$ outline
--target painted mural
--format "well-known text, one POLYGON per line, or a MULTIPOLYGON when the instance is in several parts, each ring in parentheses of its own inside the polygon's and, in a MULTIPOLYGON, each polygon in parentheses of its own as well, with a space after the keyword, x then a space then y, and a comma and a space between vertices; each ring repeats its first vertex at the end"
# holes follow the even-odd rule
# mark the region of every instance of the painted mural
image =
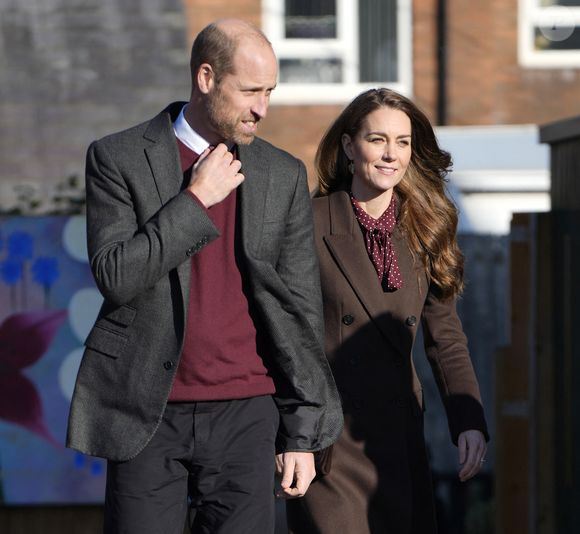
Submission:
POLYGON ((96 317, 102 299, 94 285, 87 261, 84 217, 47 216, 43 217, 0 217, 0 505, 87 503, 101 503, 104 493, 105 464, 103 460, 88 457, 64 447, 69 406, 82 352, 83 343, 96 317))

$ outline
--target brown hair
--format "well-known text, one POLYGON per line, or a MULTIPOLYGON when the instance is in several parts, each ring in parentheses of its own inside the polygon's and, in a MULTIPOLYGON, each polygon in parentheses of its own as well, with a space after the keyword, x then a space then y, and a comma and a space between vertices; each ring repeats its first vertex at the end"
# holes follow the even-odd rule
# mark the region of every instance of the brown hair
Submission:
POLYGON ((210 23, 197 36, 193 43, 191 52, 190 65, 192 80, 194 80, 200 66, 205 63, 210 64, 214 72, 216 83, 220 82, 224 75, 233 74, 234 70, 233 62, 234 54, 241 38, 255 38, 270 46, 272 45, 260 29, 243 21, 230 20, 226 21, 210 23))
POLYGON ((346 133, 352 138, 358 133, 366 116, 381 107, 386 107, 404 112, 411 120, 411 140, 412 156, 407 171, 395 190, 400 203, 400 210, 398 224, 404 235, 413 256, 422 262, 430 279, 435 285, 441 298, 457 296, 463 290, 463 270, 464 260, 456 239, 458 216, 456 207, 446 194, 446 177, 451 165, 451 155, 440 148, 429 120, 412 101, 397 92, 384 88, 367 90, 355 98, 342 112, 326 132, 318 148, 316 156, 320 196, 336 191, 350 189, 352 176, 348 169, 349 160, 343 150, 341 141, 342 135, 346 133))

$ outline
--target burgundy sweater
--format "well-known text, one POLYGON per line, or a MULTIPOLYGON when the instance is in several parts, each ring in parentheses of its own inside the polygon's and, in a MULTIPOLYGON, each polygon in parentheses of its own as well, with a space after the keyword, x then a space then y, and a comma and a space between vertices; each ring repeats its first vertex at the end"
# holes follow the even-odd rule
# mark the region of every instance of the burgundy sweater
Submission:
MULTIPOLYGON (((211 242, 191 258, 191 283, 183 349, 180 362, 168 401, 193 401, 239 399, 275 393, 274 384, 257 352, 256 341, 256 329, 250 315, 248 300, 243 291, 242 276, 236 257, 236 211, 237 197, 235 189, 226 199, 208 209, 208 214, 220 233, 220 237, 211 242)), ((199 156, 178 140, 182 168, 185 179, 190 180, 192 166, 199 156)), ((192 193, 192 202, 199 202, 192 193)))

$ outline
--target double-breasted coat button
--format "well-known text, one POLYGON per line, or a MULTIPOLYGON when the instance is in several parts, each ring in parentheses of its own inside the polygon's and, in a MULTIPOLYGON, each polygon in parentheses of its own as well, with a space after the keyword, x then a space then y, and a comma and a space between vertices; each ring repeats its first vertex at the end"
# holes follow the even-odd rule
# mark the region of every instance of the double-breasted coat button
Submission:
POLYGON ((417 318, 413 315, 407 317, 405 323, 409 326, 415 326, 417 322, 417 318))
POLYGON ((348 314, 342 317, 342 321, 345 325, 349 326, 354 323, 354 318, 352 315, 348 314))
POLYGON ((163 367, 167 370, 171 370, 174 366, 174 362, 172 361, 166 361, 165 363, 164 361, 163 367))

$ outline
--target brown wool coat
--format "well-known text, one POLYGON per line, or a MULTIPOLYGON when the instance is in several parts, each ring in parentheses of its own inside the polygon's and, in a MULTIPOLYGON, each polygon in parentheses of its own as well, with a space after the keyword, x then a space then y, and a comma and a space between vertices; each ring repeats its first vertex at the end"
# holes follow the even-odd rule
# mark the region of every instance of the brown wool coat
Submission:
POLYGON ((333 449, 331 472, 315 481, 304 498, 288 503, 288 517, 291 531, 297 534, 324 533, 362 534, 366 533, 421 534, 436 532, 429 467, 423 436, 423 408, 422 389, 410 356, 420 320, 423 325, 426 351, 446 409, 453 442, 463 430, 477 429, 487 433, 478 387, 454 301, 441 302, 429 289, 424 269, 415 265, 400 232, 395 230, 393 240, 404 283, 403 288, 385 294, 366 251, 361 230, 355 217, 347 193, 338 192, 313 201, 317 247, 320 263, 325 319, 325 348, 342 398, 346 427, 333 449))

